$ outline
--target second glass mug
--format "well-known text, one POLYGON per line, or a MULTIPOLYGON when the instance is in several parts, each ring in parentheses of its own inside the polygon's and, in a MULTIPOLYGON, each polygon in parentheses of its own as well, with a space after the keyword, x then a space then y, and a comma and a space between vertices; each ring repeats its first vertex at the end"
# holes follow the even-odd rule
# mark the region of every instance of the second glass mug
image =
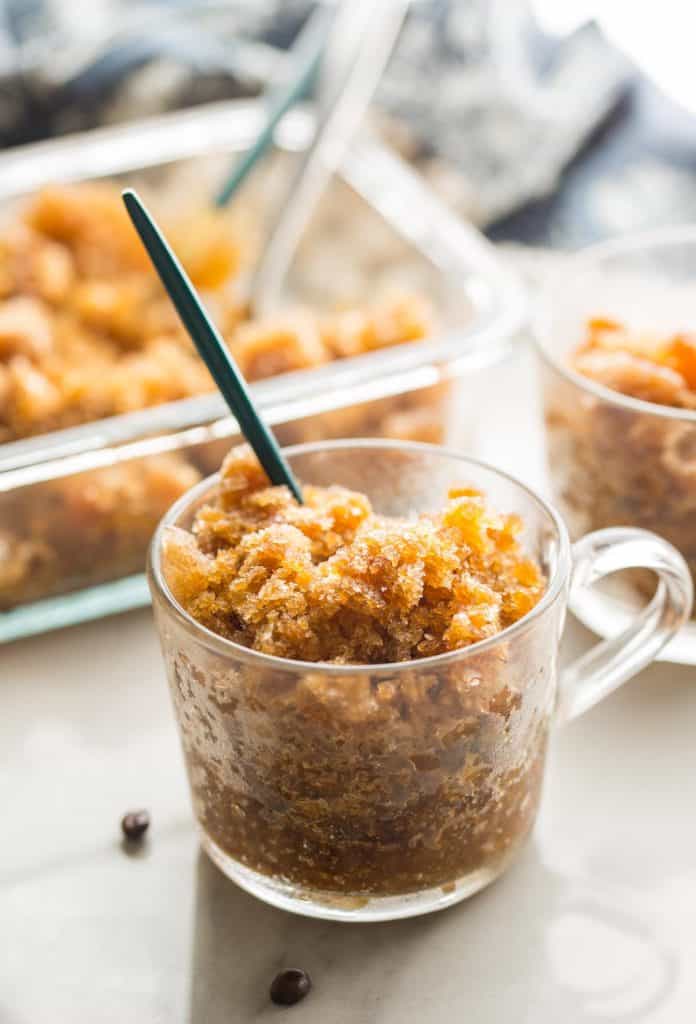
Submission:
POLYGON ((351 921, 386 920, 429 912, 462 900, 491 882, 509 865, 532 829, 538 807, 550 725, 576 717, 649 663, 691 613, 692 581, 681 554, 655 534, 633 528, 613 528, 589 534, 572 547, 560 516, 530 489, 500 471, 438 447, 380 440, 319 442, 285 450, 299 481, 324 486, 338 484, 367 494, 378 514, 407 517, 442 507, 449 487, 466 483, 483 490, 493 509, 519 515, 524 523, 523 546, 541 565, 549 582, 545 594, 529 614, 494 637, 446 654, 397 664, 353 665, 292 661, 255 652, 210 632, 179 607, 168 588, 161 563, 163 532, 170 525, 187 527, 217 480, 210 477, 183 496, 165 516, 153 540, 149 571, 156 618, 203 847, 219 867, 242 888, 277 907, 311 916, 351 921), (559 673, 558 652, 570 586, 587 587, 606 574, 633 566, 653 570, 660 581, 653 599, 622 635, 602 643, 559 673))

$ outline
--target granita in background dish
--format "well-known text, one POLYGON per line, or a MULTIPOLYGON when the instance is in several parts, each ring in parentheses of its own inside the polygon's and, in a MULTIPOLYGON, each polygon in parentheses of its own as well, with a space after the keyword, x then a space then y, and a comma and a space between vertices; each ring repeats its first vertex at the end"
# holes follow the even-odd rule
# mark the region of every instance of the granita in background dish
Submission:
MULTIPOLYGON (((115 186, 91 184, 47 189, 35 196, 4 232, 0 245, 0 441, 10 441, 214 390, 212 382, 169 302, 123 209, 119 191, 115 186)), ((195 285, 201 290, 246 379, 253 381, 422 338, 431 331, 432 317, 426 300, 415 294, 391 294, 357 308, 325 312, 296 309, 260 320, 250 319, 234 283, 240 271, 251 262, 243 231, 222 212, 202 211, 165 220, 168 235, 195 285)))

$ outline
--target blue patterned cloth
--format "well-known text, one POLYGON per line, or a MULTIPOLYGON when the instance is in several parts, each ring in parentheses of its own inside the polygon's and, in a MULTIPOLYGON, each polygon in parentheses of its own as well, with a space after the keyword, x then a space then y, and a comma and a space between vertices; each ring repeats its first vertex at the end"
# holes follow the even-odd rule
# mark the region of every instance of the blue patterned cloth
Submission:
MULTIPOLYGON (((464 213, 483 226, 500 220, 530 202, 553 193, 564 169, 618 103, 630 77, 627 66, 591 26, 564 41, 545 39, 538 31, 525 0, 414 0, 376 102, 408 129, 412 153, 426 161, 436 158, 459 175, 458 194, 464 213)), ((0 1, 0 147, 213 100, 252 95, 262 86, 263 69, 272 65, 274 47, 287 48, 313 7, 313 0, 231 0, 215 3, 178 0, 90 0, 86 3, 27 0, 0 1)))

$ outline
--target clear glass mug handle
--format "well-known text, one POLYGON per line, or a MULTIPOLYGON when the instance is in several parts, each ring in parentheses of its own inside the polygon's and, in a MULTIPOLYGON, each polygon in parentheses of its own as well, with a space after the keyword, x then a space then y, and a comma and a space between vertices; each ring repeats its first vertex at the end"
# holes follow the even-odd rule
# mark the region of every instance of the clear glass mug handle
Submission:
POLYGON ((566 722, 583 713, 649 664, 691 614, 693 587, 690 572, 681 554, 669 543, 651 532, 631 527, 614 527, 587 534, 573 546, 573 568, 571 589, 589 587, 605 576, 622 569, 637 568, 653 570, 658 577, 658 585, 652 600, 618 636, 600 642, 562 671, 560 675, 557 721, 566 722))

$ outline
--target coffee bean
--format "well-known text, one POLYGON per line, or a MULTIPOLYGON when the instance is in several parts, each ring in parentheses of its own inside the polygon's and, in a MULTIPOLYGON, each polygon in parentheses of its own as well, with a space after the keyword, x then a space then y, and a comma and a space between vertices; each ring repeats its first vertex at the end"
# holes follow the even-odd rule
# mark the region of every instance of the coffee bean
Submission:
POLYGON ((311 980, 308 974, 301 969, 289 968, 278 973, 271 984, 270 991, 270 997, 273 1002, 278 1005, 288 1006, 293 1005, 302 1000, 309 992, 312 986, 311 980))
POLYGON ((137 810, 125 814, 121 822, 121 826, 124 836, 129 840, 137 840, 141 839, 147 830, 150 824, 150 814, 145 810, 137 810))

